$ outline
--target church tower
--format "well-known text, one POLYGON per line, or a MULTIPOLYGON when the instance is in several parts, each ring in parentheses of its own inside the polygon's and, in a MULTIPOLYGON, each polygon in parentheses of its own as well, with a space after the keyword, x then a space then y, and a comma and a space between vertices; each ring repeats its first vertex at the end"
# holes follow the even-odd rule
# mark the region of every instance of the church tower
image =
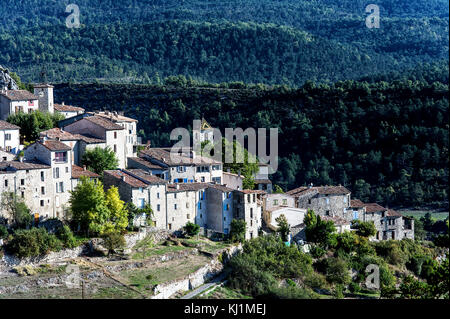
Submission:
POLYGON ((34 94, 38 96, 39 98, 39 110, 42 112, 48 112, 52 114, 54 113, 54 105, 53 86, 45 83, 43 84, 38 84, 34 85, 34 94))

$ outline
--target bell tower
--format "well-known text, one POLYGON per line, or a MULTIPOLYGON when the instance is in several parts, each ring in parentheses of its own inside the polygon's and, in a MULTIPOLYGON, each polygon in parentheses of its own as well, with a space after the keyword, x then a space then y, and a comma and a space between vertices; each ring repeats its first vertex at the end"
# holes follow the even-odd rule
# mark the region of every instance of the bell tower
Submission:
POLYGON ((39 98, 39 110, 43 112, 54 113, 54 105, 53 86, 46 83, 42 83, 44 84, 38 84, 34 85, 34 94, 38 96, 39 98))

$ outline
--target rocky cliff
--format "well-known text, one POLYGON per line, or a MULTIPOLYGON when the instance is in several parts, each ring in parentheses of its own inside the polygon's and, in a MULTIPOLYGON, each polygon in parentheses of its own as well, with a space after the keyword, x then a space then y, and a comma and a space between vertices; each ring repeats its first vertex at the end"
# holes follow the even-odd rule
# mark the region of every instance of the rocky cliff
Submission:
POLYGON ((11 78, 11 77, 8 70, 0 65, 0 89, 7 88, 11 90, 15 90, 19 89, 17 84, 13 78, 11 78))

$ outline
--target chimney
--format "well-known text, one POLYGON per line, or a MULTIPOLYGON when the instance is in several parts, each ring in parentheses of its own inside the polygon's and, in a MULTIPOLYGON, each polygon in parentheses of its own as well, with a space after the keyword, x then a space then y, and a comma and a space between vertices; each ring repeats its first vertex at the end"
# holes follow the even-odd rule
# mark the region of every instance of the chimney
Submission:
POLYGON ((87 170, 86 165, 83 165, 83 170, 86 171, 87 170))
POLYGON ((307 188, 312 188, 313 187, 313 183, 310 183, 309 187, 307 188))
POLYGON ((19 162, 23 163, 23 159, 24 160, 23 156, 20 156, 19 158, 19 162))
POLYGON ((179 190, 179 184, 175 184, 176 189, 179 190))
POLYGON ((126 182, 124 181, 126 181, 126 176, 124 175, 121 176, 122 181, 126 182))
POLYGON ((64 100, 62 103, 63 107, 65 104, 64 100))
POLYGON ((191 153, 191 158, 194 159, 196 158, 196 154, 195 151, 192 150, 191 153))

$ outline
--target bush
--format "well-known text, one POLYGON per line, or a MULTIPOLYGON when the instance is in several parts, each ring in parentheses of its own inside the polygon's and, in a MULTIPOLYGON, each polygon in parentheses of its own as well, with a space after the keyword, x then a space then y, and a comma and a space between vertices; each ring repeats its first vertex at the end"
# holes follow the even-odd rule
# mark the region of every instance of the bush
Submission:
POLYGON ((244 242, 245 238, 246 222, 243 220, 232 219, 230 226, 230 241, 233 242, 244 242))
POLYGON ((192 237, 196 235, 200 232, 200 226, 191 222, 186 222, 188 223, 184 226, 184 230, 189 237, 192 237))
POLYGON ((115 250, 124 248, 126 246, 126 242, 124 237, 122 234, 115 232, 111 232, 103 236, 104 242, 103 240, 103 245, 108 251, 108 253, 113 253, 115 250))
POLYGON ((50 234, 43 228, 33 228, 29 230, 19 230, 15 231, 12 238, 9 242, 7 246, 7 251, 21 258, 26 257, 34 257, 47 254, 51 251, 58 251, 62 249, 62 244, 60 240, 54 235, 50 234))
POLYGON ((75 237, 70 229, 67 225, 65 225, 61 228, 59 228, 56 234, 57 238, 61 240, 62 243, 65 248, 73 248, 77 246, 77 241, 75 237))
POLYGON ((331 283, 342 284, 347 284, 349 283, 351 279, 349 273, 349 269, 347 264, 343 259, 339 258, 330 258, 326 260, 326 276, 327 280, 331 283))
POLYGON ((312 246, 309 253, 310 253, 313 258, 319 258, 323 257, 326 253, 326 250, 321 247, 317 245, 313 245, 315 246, 312 246))
POLYGON ((349 288, 350 292, 355 293, 357 293, 361 291, 361 288, 359 284, 360 283, 352 282, 349 284, 349 288))

